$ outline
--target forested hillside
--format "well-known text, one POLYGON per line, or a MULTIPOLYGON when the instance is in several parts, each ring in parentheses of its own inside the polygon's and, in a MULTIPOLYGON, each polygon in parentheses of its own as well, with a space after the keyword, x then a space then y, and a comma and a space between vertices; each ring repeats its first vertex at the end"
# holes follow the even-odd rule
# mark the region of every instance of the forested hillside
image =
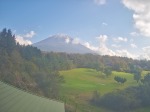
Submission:
POLYGON ((22 46, 15 42, 15 35, 12 35, 11 30, 2 29, 4 30, 1 32, 0 33, 0 80, 6 82, 15 86, 23 89, 37 94, 47 96, 45 97, 57 98, 59 93, 59 86, 62 81, 62 77, 60 77, 58 72, 54 70, 50 69, 49 65, 46 63, 44 62, 47 62, 45 57, 41 52, 40 50, 35 47, 29 46, 22 46))

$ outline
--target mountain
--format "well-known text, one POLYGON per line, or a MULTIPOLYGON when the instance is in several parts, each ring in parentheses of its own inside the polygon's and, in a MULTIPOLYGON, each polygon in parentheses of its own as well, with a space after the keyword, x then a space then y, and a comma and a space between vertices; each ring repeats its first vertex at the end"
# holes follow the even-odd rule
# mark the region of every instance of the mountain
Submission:
POLYGON ((74 53, 78 53, 82 54, 89 53, 95 53, 95 52, 86 47, 80 43, 79 44, 78 40, 72 38, 67 35, 66 35, 58 34, 60 35, 55 35, 41 41, 34 44, 32 45, 42 50, 43 51, 51 52, 51 51, 55 52, 59 52, 74 53))

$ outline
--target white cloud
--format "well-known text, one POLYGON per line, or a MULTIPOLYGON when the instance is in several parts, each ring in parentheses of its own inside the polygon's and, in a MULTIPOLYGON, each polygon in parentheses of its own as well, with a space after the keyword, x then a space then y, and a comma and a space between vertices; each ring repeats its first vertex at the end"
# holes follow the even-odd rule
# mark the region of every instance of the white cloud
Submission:
POLYGON ((120 45, 112 44, 111 46, 115 48, 117 48, 122 47, 120 45))
POLYGON ((105 43, 107 41, 108 37, 107 35, 100 35, 99 37, 95 37, 101 41, 99 42, 105 43))
POLYGON ((78 38, 74 38, 72 41, 73 44, 81 44, 82 43, 80 39, 78 38))
POLYGON ((20 36, 21 35, 16 35, 16 42, 17 42, 21 45, 31 45, 33 43, 29 40, 25 40, 24 37, 20 36))
POLYGON ((135 29, 136 27, 139 31, 141 35, 148 37, 150 37, 150 0, 123 0, 123 4, 128 8, 129 8, 129 9, 134 11, 133 17, 135 25, 135 29))
POLYGON ((114 52, 106 46, 106 42, 108 38, 108 36, 106 35, 100 35, 100 36, 96 38, 99 39, 100 43, 100 45, 98 51, 101 55, 108 55, 112 56, 115 55, 115 52, 114 52))
POLYGON ((127 42, 129 40, 127 38, 119 37, 118 38, 114 38, 112 39, 116 42, 127 42))
POLYGON ((135 37, 140 35, 136 32, 131 32, 130 35, 135 37))
POLYGON ((132 39, 130 39, 130 42, 133 43, 135 41, 132 39))
POLYGON ((150 58, 150 46, 146 46, 148 47, 143 47, 142 50, 143 50, 145 54, 149 55, 150 58))
POLYGON ((91 45, 89 42, 85 42, 83 45, 88 48, 94 51, 98 51, 99 48, 91 45))
POLYGON ((103 5, 106 4, 106 0, 94 0, 95 3, 99 5, 103 5))
POLYGON ((123 50, 117 50, 116 52, 116 56, 126 57, 130 58, 137 59, 137 56, 132 54, 128 51, 125 49, 121 49, 123 50))
POLYGON ((137 45, 133 43, 129 45, 133 48, 137 48, 137 45))
MULTIPOLYGON (((126 57, 136 59, 150 59, 150 47, 146 47, 142 49, 146 51, 145 52, 148 50, 149 50, 149 54, 136 55, 131 53, 126 49, 122 49, 112 50, 112 49, 107 47, 106 43, 108 40, 108 36, 106 35, 99 35, 101 36, 95 38, 100 42, 99 46, 94 46, 92 45, 88 42, 82 41, 78 38, 73 39, 72 43, 76 44, 80 44, 83 45, 88 48, 98 53, 98 54, 105 55, 115 56, 126 57)), ((121 46, 122 45, 112 44, 111 46, 116 48, 120 48, 121 46)), ((132 42, 131 45, 130 43, 131 47, 136 48, 138 47, 134 44, 132 42)), ((128 41, 125 39, 119 38, 119 40, 123 41, 122 40, 128 41)))
POLYGON ((21 45, 31 45, 33 43, 28 39, 26 38, 31 38, 35 35, 37 34, 33 31, 30 31, 30 32, 24 35, 16 35, 16 42, 17 42, 21 45))
POLYGON ((143 47, 142 49, 144 53, 140 56, 142 57, 140 58, 150 60, 150 46, 146 46, 148 47, 143 47))
POLYGON ((27 38, 31 38, 37 34, 33 31, 30 31, 30 32, 24 35, 23 37, 27 38))
POLYGON ((107 26, 108 24, 104 22, 102 24, 103 26, 107 26))
POLYGON ((142 49, 143 51, 148 53, 149 55, 150 53, 150 46, 146 46, 148 47, 143 47, 142 49))
POLYGON ((69 43, 70 41, 69 37, 68 39, 67 37, 65 40, 66 43, 69 43))

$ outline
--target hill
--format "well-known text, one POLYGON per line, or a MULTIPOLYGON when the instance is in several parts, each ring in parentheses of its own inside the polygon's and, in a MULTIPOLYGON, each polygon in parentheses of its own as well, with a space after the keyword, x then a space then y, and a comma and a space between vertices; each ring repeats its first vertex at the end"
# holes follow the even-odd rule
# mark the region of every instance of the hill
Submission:
POLYGON ((95 53, 95 52, 89 49, 81 44, 77 42, 73 39, 70 37, 66 35, 56 35, 52 36, 48 38, 34 44, 32 45, 38 48, 43 51, 51 52, 51 51, 55 52, 59 52, 74 53, 78 53, 82 54, 89 53, 95 53))
POLYGON ((47 98, 37 96, 26 92, 18 89, 12 86, 6 84, 0 81, 0 112, 65 112, 64 105, 64 103, 58 102, 53 100, 45 99, 47 98))

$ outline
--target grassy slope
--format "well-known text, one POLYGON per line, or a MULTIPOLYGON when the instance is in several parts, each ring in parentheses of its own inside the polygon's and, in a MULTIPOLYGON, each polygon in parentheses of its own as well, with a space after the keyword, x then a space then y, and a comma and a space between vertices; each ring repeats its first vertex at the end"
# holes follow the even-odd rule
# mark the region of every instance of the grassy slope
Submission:
POLYGON ((12 86, 6 84, 0 81, 0 112, 64 112, 64 105, 63 103, 51 100, 41 97, 34 95, 31 94, 18 89, 12 86))
MULTIPOLYGON (((70 102, 75 104, 76 106, 75 102, 76 103, 80 106, 77 108, 85 108, 81 106, 83 106, 91 108, 93 108, 93 107, 89 107, 91 105, 88 104, 88 100, 90 99, 93 92, 93 91, 98 90, 100 93, 102 95, 109 92, 118 90, 119 89, 123 89, 129 86, 136 86, 137 84, 135 80, 133 78, 133 74, 121 72, 116 72, 114 71, 111 76, 107 77, 106 77, 102 74, 101 73, 96 71, 97 70, 82 68, 78 68, 80 69, 74 69, 66 71, 61 71, 60 73, 63 77, 64 75, 65 82, 62 86, 61 94, 65 97, 66 102, 70 102), (123 77, 127 79, 127 82, 124 84, 119 84, 113 80, 115 76, 119 76, 123 77)), ((98 108, 97 110, 94 106, 94 112, 95 110, 100 111, 98 108)), ((89 110, 88 108, 87 110, 89 110)))
POLYGON ((121 89, 126 87, 130 85, 136 85, 136 81, 133 80, 133 75, 128 73, 118 72, 113 72, 111 76, 108 77, 108 78, 103 75, 100 72, 96 72, 98 71, 91 69, 81 68, 79 69, 74 69, 66 71, 61 71, 61 75, 63 75, 65 80, 65 83, 63 85, 63 92, 71 94, 80 93, 84 93, 90 92, 96 90, 97 90, 102 94, 110 92, 117 89, 121 89), (127 79, 127 82, 124 84, 118 84, 118 83, 114 81, 114 76, 119 76, 123 77, 127 79))

